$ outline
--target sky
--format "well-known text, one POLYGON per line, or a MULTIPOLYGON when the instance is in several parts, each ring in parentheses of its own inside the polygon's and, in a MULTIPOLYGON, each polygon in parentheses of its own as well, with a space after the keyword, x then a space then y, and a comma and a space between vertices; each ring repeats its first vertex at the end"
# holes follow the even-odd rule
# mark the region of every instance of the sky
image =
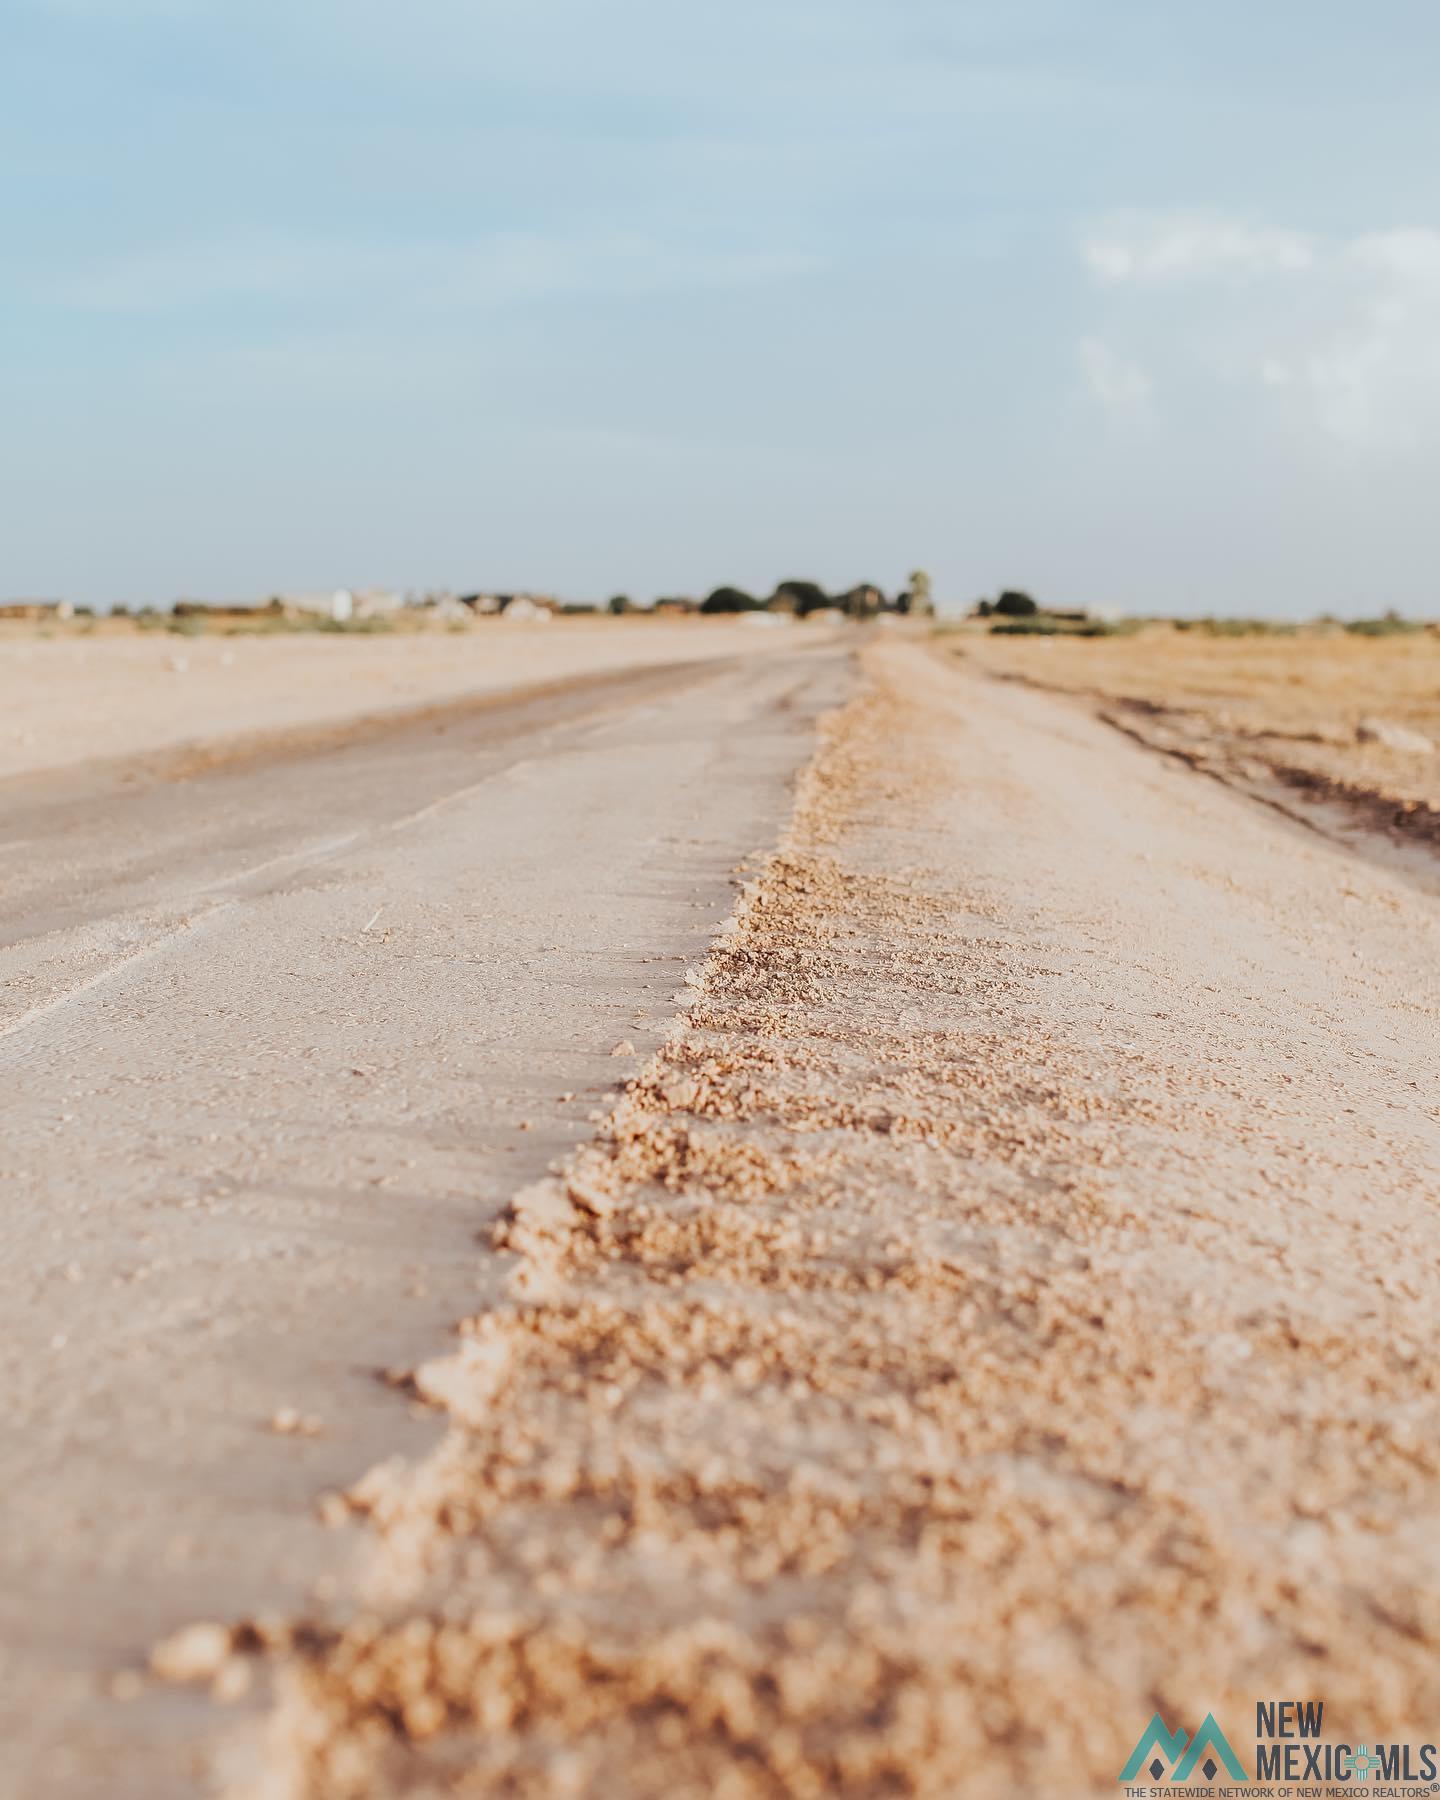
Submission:
POLYGON ((1440 459, 1440 13, 1431 0, 1190 0, 417 0, 0 0, 0 596, 60 596, 100 606, 338 586, 536 588, 578 599, 770 586, 784 576, 895 587, 922 565, 949 606, 1019 585, 1052 603, 1187 613, 1440 613, 1434 526, 1440 459))

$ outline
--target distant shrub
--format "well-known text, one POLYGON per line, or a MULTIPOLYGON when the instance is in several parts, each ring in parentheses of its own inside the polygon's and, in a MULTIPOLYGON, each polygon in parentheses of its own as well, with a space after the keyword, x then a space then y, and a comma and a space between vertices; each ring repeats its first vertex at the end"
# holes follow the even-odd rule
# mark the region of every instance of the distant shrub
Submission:
MULTIPOLYGON (((991 635, 1008 636, 1050 636, 1061 635, 1065 629, 1051 618, 1038 614, 1032 617, 1011 618, 1001 624, 991 624, 991 635)), ((1078 635, 1072 631, 1069 635, 1078 635)))
POLYGON ((626 614, 634 610, 633 602, 627 594, 617 594, 608 601, 606 610, 612 615, 617 616, 626 614))
POLYGON ((1256 618, 1235 618, 1207 616, 1194 619, 1177 619, 1173 621, 1175 629, 1209 637, 1228 638, 1290 634, 1297 629, 1293 624, 1256 618))
POLYGON ((1408 620, 1393 609, 1377 618, 1347 621, 1344 628, 1350 634, 1367 637, 1380 637, 1418 632, 1424 628, 1420 623, 1408 620))
MULTIPOLYGON (((847 616, 856 619, 870 619, 887 608, 884 591, 871 582, 858 585, 839 597, 847 616)), ((908 590, 897 595, 893 609, 900 614, 908 614, 912 609, 914 597, 908 590)))
POLYGON ((802 616, 831 604, 830 598, 823 587, 814 581, 794 579, 786 579, 777 584, 770 601, 770 606, 776 610, 790 610, 802 616))
POLYGON ((721 586, 711 592, 701 604, 701 612, 707 614, 728 614, 764 610, 764 603, 742 590, 732 586, 721 586))
POLYGON ((1035 599, 1025 592, 1017 590, 1004 590, 994 604, 994 613, 1007 618, 1034 618, 1041 610, 1035 599))

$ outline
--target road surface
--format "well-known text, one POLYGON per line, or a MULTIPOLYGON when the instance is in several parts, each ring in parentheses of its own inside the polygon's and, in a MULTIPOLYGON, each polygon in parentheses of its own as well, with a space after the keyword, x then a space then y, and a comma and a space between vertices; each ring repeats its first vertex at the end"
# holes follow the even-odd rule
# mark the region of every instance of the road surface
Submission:
POLYGON ((1213 1712, 1244 1772, 1257 1775, 1256 1702, 1318 1701, 1330 1744, 1408 1745, 1417 1774, 1440 1724, 1437 1337, 1440 1295, 1440 919, 1432 873, 1372 861, 1122 736, 1069 702, 979 678, 894 638, 866 652, 867 690, 827 725, 784 846, 753 883, 674 1033, 563 1175, 517 1195, 500 1238, 512 1271, 504 1298, 476 1311, 459 1354, 421 1377, 453 1422, 435 1454, 360 1491, 390 1582, 372 1614, 300 1639, 272 1744, 272 1792, 289 1796, 579 1795, 1073 1800, 1110 1793, 1155 1712, 1186 1738, 1213 1712))
POLYGON ((1189 1733, 1213 1710, 1253 1775, 1256 1700, 1320 1698, 1338 1740, 1434 1742, 1440 1719, 1439 1457, 1440 909, 1430 868, 1372 860, 1127 739, 1064 700, 984 680, 900 636, 869 643, 858 691, 841 652, 639 677, 273 765, 225 770, 180 788, 11 808, 6 835, 45 844, 7 888, 9 1170, 8 1389, 22 1418, 8 1466, 4 1684, 39 1792, 186 1793, 255 1773, 246 1712, 230 1745, 202 1686, 97 1703, 93 1683, 181 1620, 279 1618, 246 1670, 283 1677, 265 1748, 265 1792, 314 1800, 397 1794, 1064 1797, 1109 1793, 1153 1711, 1189 1733), (778 843, 678 1002, 675 979, 730 909, 729 867, 778 843), (306 1507, 370 1463, 349 1530, 320 1533, 306 1507), (386 1362, 412 1369, 443 1438, 367 1374, 386 1362), (321 1419, 318 1437, 266 1432, 279 1406, 321 1419), (782 840, 790 779, 821 727, 782 840))
POLYGON ((676 988, 733 902, 732 868, 780 831, 814 716, 843 690, 846 658, 834 649, 624 673, 299 740, 179 781, 111 764, 8 782, 0 792, 0 1174, 4 1533, 0 1533, 0 1791, 37 1798, 197 1793, 215 1756, 220 1714, 189 1694, 152 1689, 123 1706, 102 1696, 115 1673, 143 1666, 155 1640, 190 1619, 302 1608, 342 1586, 354 1545, 315 1522, 314 1499, 389 1453, 419 1451, 434 1435, 375 1374, 436 1347, 485 1290, 485 1224, 511 1192, 589 1130, 588 1115, 669 1026, 676 988), (269 1429, 287 1410, 318 1423, 318 1436, 269 1429))

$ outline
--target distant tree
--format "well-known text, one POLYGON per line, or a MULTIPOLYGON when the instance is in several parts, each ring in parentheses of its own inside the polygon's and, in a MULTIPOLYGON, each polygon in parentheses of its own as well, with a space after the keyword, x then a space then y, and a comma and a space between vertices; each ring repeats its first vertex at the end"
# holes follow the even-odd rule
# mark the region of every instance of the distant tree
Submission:
POLYGON ((633 603, 628 595, 618 594, 610 599, 607 604, 607 609, 610 614, 618 616, 634 611, 633 603))
POLYGON ((996 614, 1009 618, 1034 617, 1040 610, 1038 603, 1027 593, 1017 590, 1004 590, 995 603, 993 610, 996 614))
POLYGON ((974 615, 981 618, 987 618, 993 613, 994 609, 993 603, 987 598, 982 598, 975 604, 974 615))
POLYGON ((831 604, 830 598, 822 586, 814 581, 793 579, 788 579, 778 583, 769 603, 771 609, 792 611, 802 617, 813 611, 831 604))
MULTIPOLYGON (((848 591, 844 597, 844 609, 848 617, 862 619, 871 618, 884 609, 885 601, 883 591, 873 584, 862 583, 848 591)), ((897 597, 896 610, 901 610, 897 597)))
POLYGON ((928 615, 934 612, 931 577, 925 570, 917 569, 909 575, 909 605, 905 610, 913 614, 928 615))
POLYGON ((726 614, 762 610, 763 603, 743 590, 733 586, 721 586, 712 591, 702 603, 700 611, 707 614, 726 614))

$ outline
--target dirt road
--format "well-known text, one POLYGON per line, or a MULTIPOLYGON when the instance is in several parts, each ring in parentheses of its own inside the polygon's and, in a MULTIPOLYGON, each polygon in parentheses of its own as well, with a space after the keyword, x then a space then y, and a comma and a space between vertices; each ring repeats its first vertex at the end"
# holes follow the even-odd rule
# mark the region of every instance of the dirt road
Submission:
POLYGON ((845 656, 835 650, 633 672, 288 750, 282 743, 189 780, 127 779, 125 768, 56 772, 5 785, 0 803, 0 1173, 4 1532, 0 1534, 0 1791, 32 1797, 191 1795, 211 1778, 222 1715, 190 1694, 152 1689, 125 1706, 96 1696, 120 1670, 143 1668, 152 1642, 194 1616, 305 1608, 342 1585, 355 1546, 315 1521, 314 1499, 391 1452, 421 1452, 434 1435, 374 1373, 434 1349, 489 1290, 480 1235, 509 1194, 591 1130, 587 1115, 669 1028, 677 986, 733 903, 733 866, 780 831, 814 716, 843 692, 845 656))
POLYGON ((1333 1732, 1352 1744, 1436 1735, 1436 1351, 1440 930, 1434 896, 1109 730, 1062 701, 969 677, 908 645, 871 651, 871 689, 832 721, 786 842, 710 959, 687 1018, 565 1175, 520 1194, 497 1241, 514 1266, 505 1300, 476 1314, 459 1357, 420 1371, 419 1390, 451 1408, 451 1435, 418 1471, 382 1473, 355 1496, 382 1546, 368 1615, 297 1639, 266 1792, 294 1795, 449 1794, 1072 1796, 1108 1793, 1154 1710, 1187 1734, 1213 1709, 1253 1775, 1256 1699, 1321 1698, 1333 1732))
MULTIPOLYGON (((453 804, 485 808, 483 902, 509 928, 512 966, 544 954, 534 910, 575 906, 568 942, 591 943, 572 882, 599 883, 614 911, 607 957, 573 965, 573 1036, 537 1024, 542 988, 508 974, 505 996, 448 966, 401 1004, 383 952, 440 955, 451 934, 474 932, 482 837, 462 809, 390 851, 377 836, 275 875, 288 925, 257 906, 248 930, 176 982, 168 951, 143 964, 151 1020, 179 1004, 184 1024, 127 1068, 95 1015, 106 984, 36 1021, 69 1037, 18 1067, 47 1204, 11 1263, 33 1356, 6 1373, 52 1447, 54 1493, 74 1492, 62 1431, 153 1433, 174 1403, 167 1519, 136 1523, 116 1594, 183 1520, 188 1464, 245 1485, 221 1548, 197 1528, 193 1562, 99 1651, 114 1657, 196 1586, 191 1615, 248 1621, 221 1676, 279 1674, 261 1791, 279 1795, 916 1795, 1055 1800, 1109 1792, 1152 1711, 1189 1732, 1213 1711, 1253 1775, 1255 1700, 1318 1697, 1345 1742, 1434 1741, 1440 1729, 1436 1304, 1440 1291, 1440 905, 1427 871, 1371 862, 1045 695, 988 681, 903 640, 869 647, 863 689, 827 720, 788 831, 674 1012, 661 979, 630 1023, 647 971, 618 955, 682 954, 719 912, 723 856, 773 809, 811 708, 844 678, 827 658, 768 672, 796 701, 726 671, 655 707, 655 758, 710 826, 694 865, 712 909, 686 918, 662 832, 627 862, 615 795, 589 739, 453 804), (75 1292, 53 1224, 79 1231, 111 1166, 157 1203, 116 1218, 166 1236, 143 1257, 185 1268, 165 1328, 209 1369, 118 1361, 125 1307, 154 1288, 106 1288, 117 1333, 68 1369, 39 1345, 75 1292), (371 1559, 324 1604, 293 1605, 326 1554, 295 1515, 359 1450, 399 1444, 398 1401, 345 1375, 345 1362, 409 1361, 413 1393, 449 1424, 438 1446, 360 1482, 331 1556, 371 1559), (573 1115, 532 1096, 605 1079, 604 1037, 621 1030, 650 1057, 596 1133, 550 1178, 544 1160, 583 1134, 573 1115), (278 1402, 332 1413, 336 1437, 270 1439, 257 1424, 278 1402), (409 1157, 394 1189, 404 1253, 362 1184, 409 1157), (503 1157, 519 1109, 555 1122, 503 1157), (437 1320, 466 1313, 466 1336, 446 1359, 437 1320), (428 1287, 404 1326, 396 1273, 428 1287), (217 1234, 210 1265, 178 1245, 195 1229, 217 1234), (396 937, 373 944, 380 904, 396 906, 396 937), (435 1008, 485 1047, 428 1029, 435 1008), (204 1417, 224 1358, 224 1417, 204 1417), (488 1252, 467 1234, 500 1212, 488 1252)), ((8 1629, 53 1630, 47 1598, 76 1590, 76 1562, 40 1580, 41 1505, 8 1629)), ((133 1718, 175 1731, 152 1689, 90 1724, 133 1749, 133 1718)), ((110 1539, 77 1514, 54 1534, 104 1564, 110 1539)), ((157 1479, 154 1456, 112 1475, 135 1509, 157 1479)), ((198 1697, 188 1718, 207 1749, 214 1711, 198 1697)))

